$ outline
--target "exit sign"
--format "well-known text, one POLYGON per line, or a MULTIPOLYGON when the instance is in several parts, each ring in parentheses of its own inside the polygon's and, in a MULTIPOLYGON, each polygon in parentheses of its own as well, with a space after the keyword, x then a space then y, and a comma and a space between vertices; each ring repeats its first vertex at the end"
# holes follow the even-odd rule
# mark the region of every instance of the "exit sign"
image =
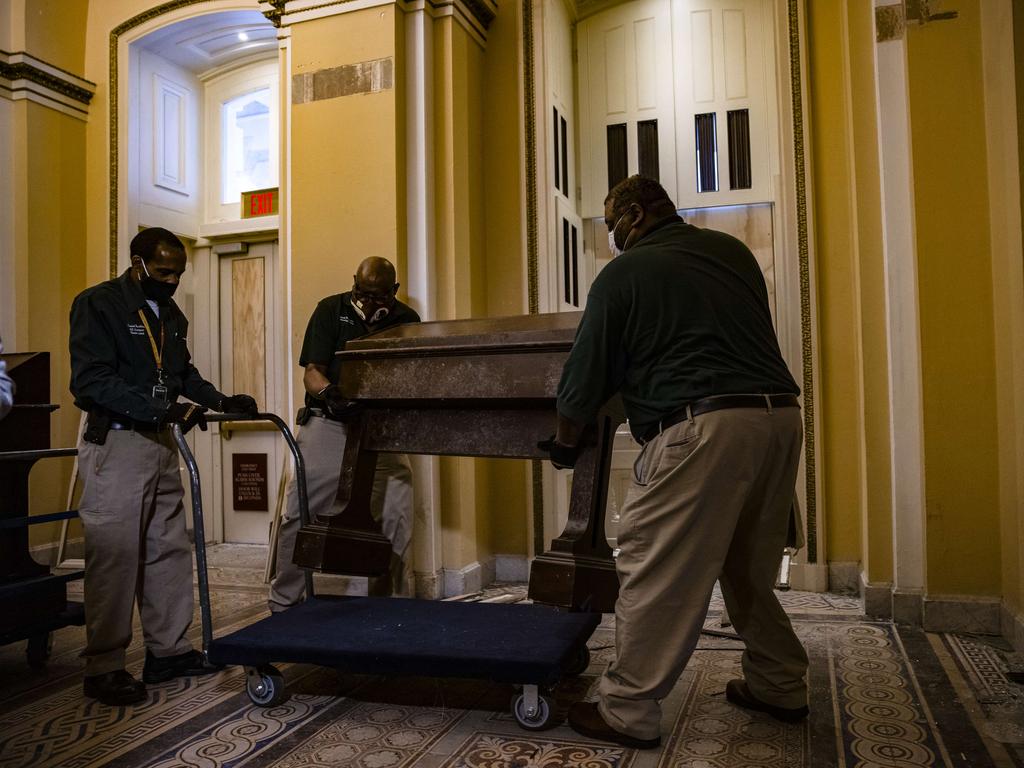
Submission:
POLYGON ((242 192, 241 216, 244 219, 278 214, 278 188, 242 192))

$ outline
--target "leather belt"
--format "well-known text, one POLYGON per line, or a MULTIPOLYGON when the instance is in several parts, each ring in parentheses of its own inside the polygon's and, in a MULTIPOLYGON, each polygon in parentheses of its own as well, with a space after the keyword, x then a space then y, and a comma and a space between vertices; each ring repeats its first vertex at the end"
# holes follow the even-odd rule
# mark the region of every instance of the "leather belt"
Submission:
POLYGON ((647 431, 641 438, 642 443, 649 442, 666 429, 696 416, 717 410, 743 408, 762 408, 768 410, 778 408, 799 407, 798 397, 793 394, 735 394, 727 395, 711 396, 694 401, 665 417, 647 431))
POLYGON ((111 420, 108 425, 110 430, 121 431, 132 431, 152 433, 158 432, 161 428, 154 423, 142 422, 126 422, 111 420))
POLYGON ((315 417, 323 418, 327 420, 343 423, 344 419, 330 414, 324 409, 313 407, 308 408, 310 414, 315 417))

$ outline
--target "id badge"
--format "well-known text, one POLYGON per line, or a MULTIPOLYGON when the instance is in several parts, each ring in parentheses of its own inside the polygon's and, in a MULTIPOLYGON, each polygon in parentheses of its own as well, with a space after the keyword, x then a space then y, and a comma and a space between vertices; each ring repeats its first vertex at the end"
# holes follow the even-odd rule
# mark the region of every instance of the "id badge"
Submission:
POLYGON ((164 402, 168 401, 168 388, 162 384, 158 384, 153 387, 152 393, 153 398, 164 402))

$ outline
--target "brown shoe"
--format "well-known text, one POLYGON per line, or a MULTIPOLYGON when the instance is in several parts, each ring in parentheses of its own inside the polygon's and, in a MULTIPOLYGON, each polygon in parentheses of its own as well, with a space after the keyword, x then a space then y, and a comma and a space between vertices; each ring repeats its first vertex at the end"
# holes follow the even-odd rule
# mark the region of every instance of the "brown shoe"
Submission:
POLYGON ((84 676, 83 687, 84 696, 95 699, 109 706, 122 706, 143 702, 147 697, 145 684, 135 679, 126 670, 117 670, 111 672, 93 676, 84 676))
POLYGON ((764 712, 776 719, 788 723, 796 723, 807 717, 810 709, 806 705, 796 708, 785 708, 776 706, 760 701, 751 694, 744 679, 733 679, 727 683, 725 692, 727 700, 736 705, 748 709, 764 712))
POLYGON ((637 749, 652 749, 661 745, 660 736, 652 739, 640 739, 620 732, 609 726, 600 713, 596 702, 576 702, 569 708, 568 719, 569 726, 578 733, 594 739, 611 742, 637 749))

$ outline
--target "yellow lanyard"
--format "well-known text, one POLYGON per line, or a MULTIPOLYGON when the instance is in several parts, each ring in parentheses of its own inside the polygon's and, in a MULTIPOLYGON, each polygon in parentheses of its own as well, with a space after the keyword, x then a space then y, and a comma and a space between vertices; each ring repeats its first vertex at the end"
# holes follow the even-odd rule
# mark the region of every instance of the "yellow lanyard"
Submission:
POLYGON ((153 333, 142 309, 137 310, 140 318, 144 326, 150 343, 157 369, 158 380, 162 385, 164 378, 162 363, 162 353, 165 341, 165 333, 163 321, 160 322, 160 329, 161 339, 159 348, 157 347, 153 333))

